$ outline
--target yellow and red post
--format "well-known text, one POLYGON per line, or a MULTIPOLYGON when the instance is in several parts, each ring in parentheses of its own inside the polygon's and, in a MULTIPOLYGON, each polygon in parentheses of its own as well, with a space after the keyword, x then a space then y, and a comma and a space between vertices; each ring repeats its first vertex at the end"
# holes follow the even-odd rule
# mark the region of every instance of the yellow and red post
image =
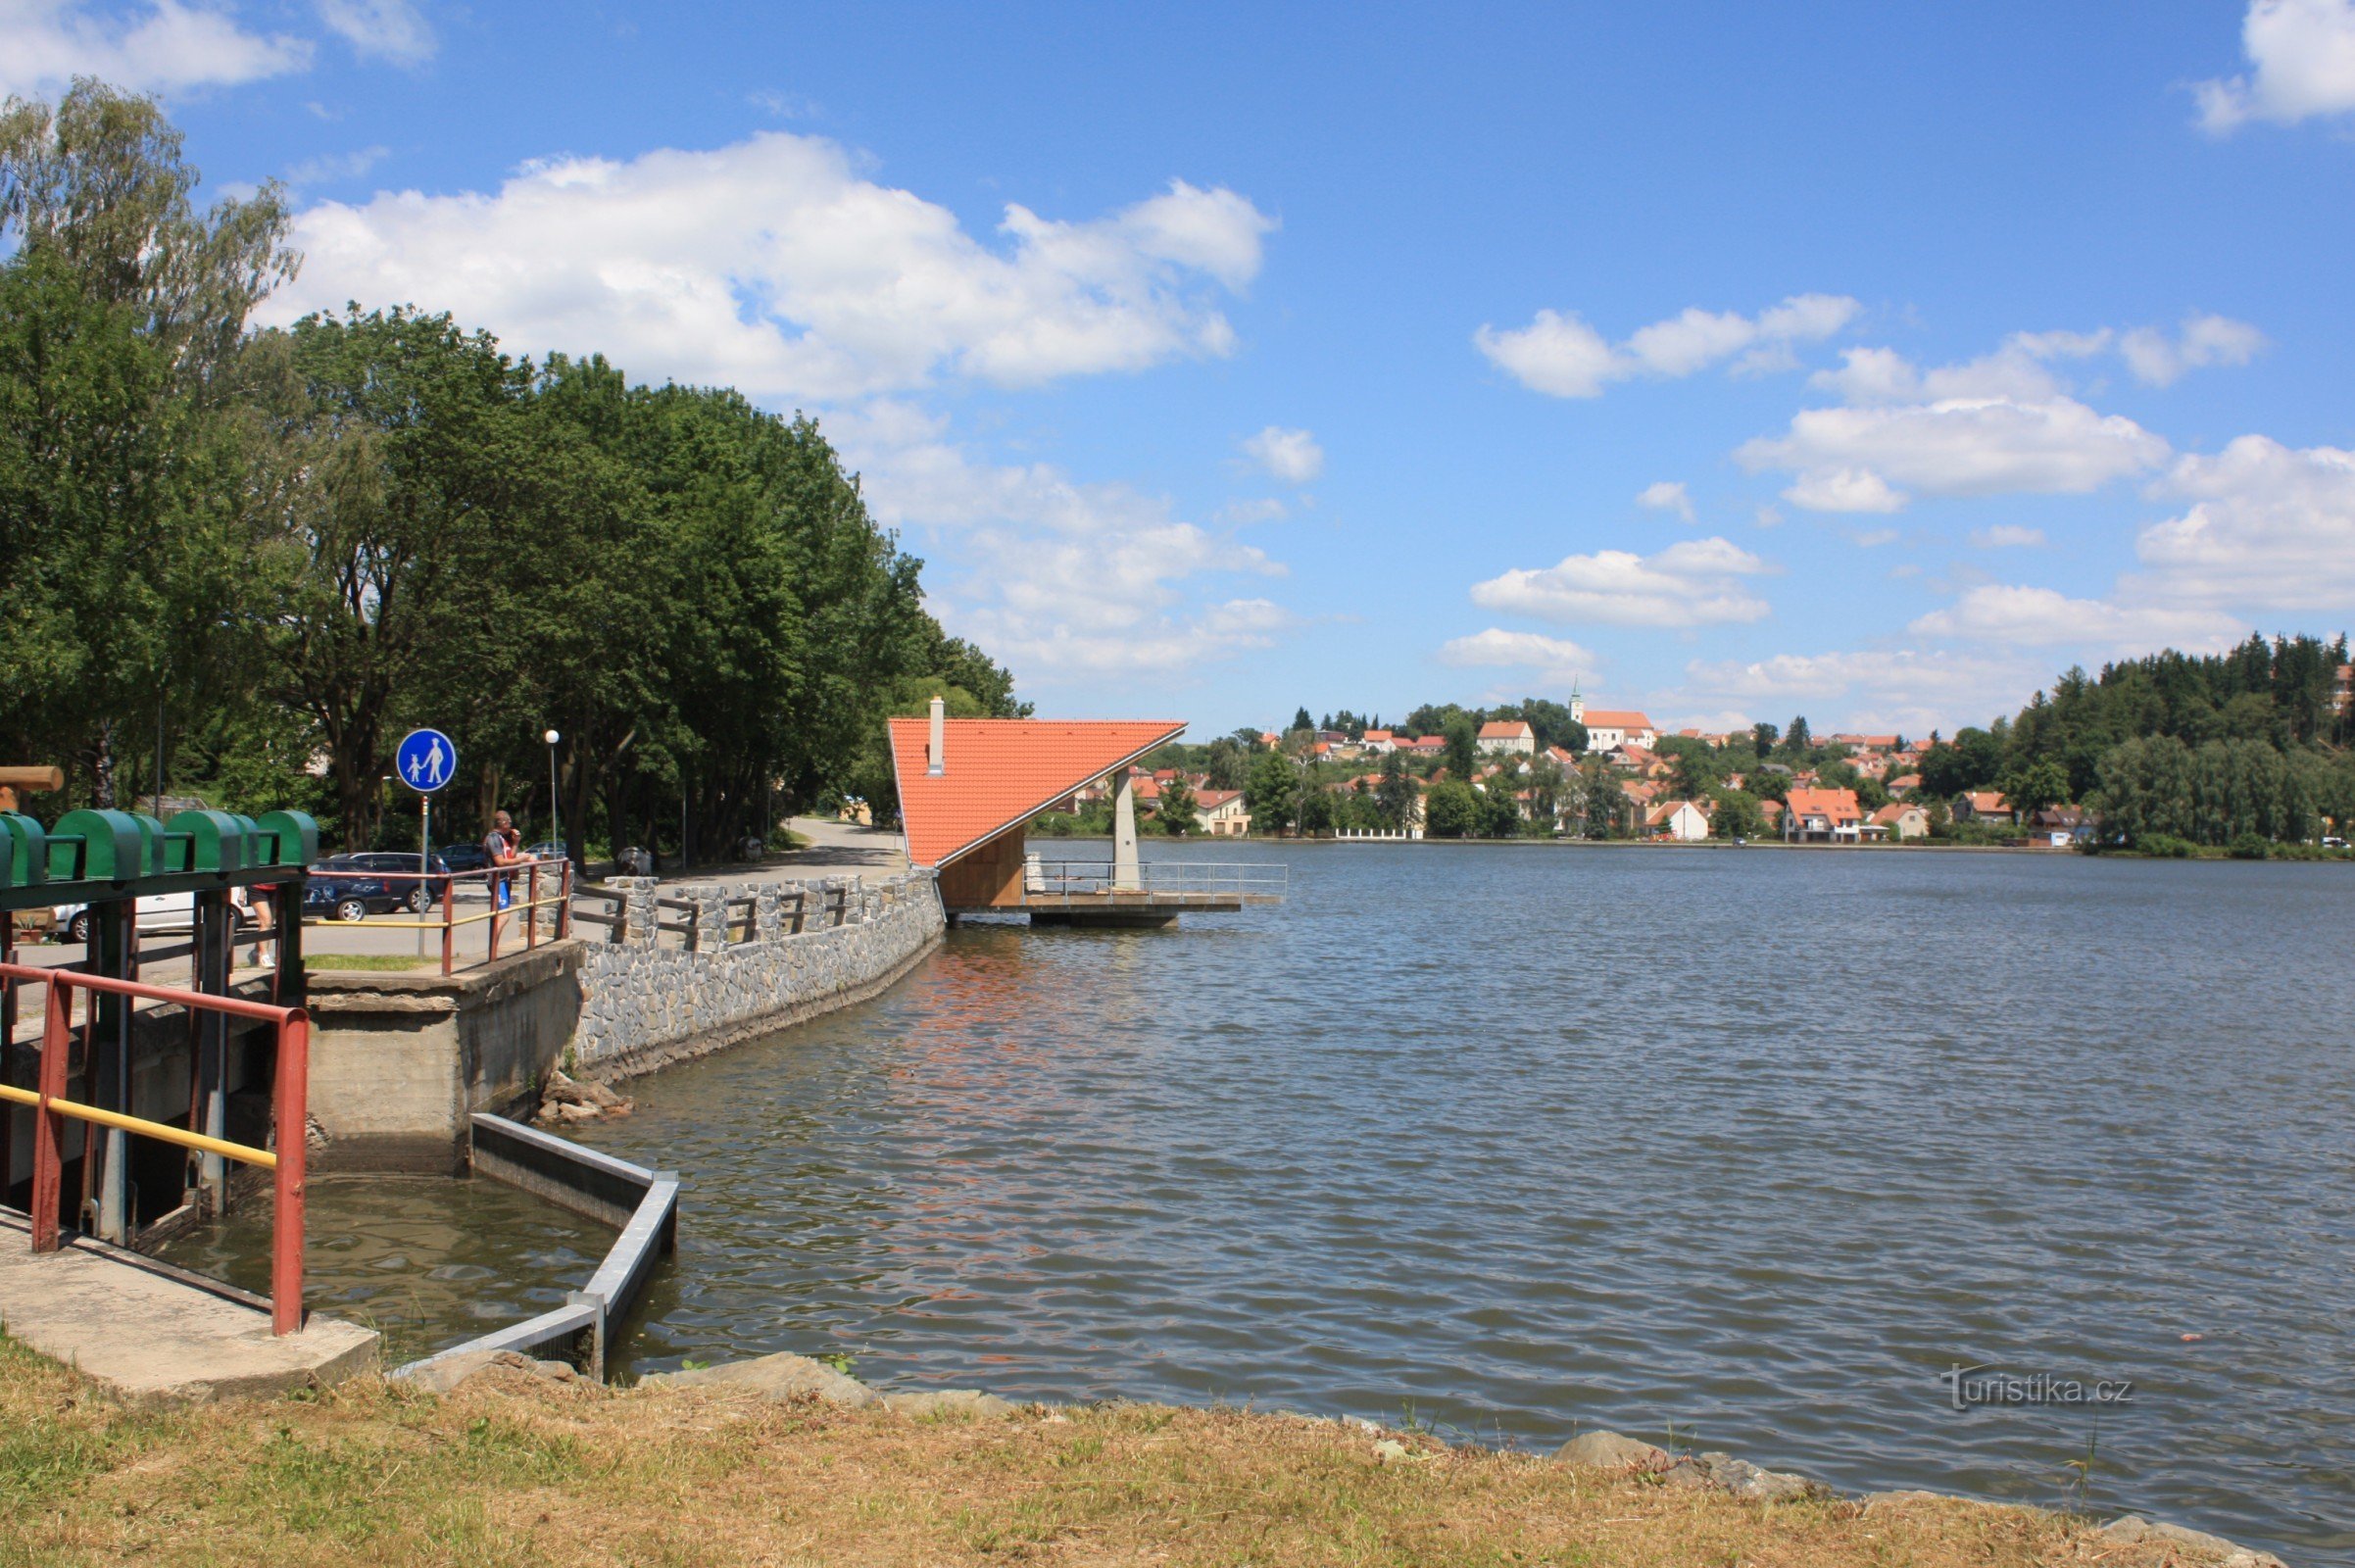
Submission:
POLYGON ((296 1007, 279 1022, 273 1098, 276 1128, 271 1281, 272 1332, 276 1335, 298 1334, 303 1327, 306 1222, 307 1096, 309 1029, 307 1012, 296 1007))

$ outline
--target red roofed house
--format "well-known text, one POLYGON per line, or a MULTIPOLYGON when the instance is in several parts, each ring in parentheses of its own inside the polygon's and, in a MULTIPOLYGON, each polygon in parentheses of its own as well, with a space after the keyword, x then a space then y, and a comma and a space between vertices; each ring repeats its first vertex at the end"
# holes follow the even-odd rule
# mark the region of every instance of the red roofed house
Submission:
POLYGON ((1067 721, 1025 719, 947 719, 942 702, 935 698, 928 718, 892 718, 888 727, 910 865, 937 871, 943 906, 951 911, 1024 907, 1025 827, 1040 812, 1097 777, 1117 774, 1113 887, 1139 885, 1131 763, 1184 732, 1182 721, 1067 721))
POLYGON ((1710 821, 1698 804, 1689 799, 1656 803, 1646 810, 1644 818, 1646 831, 1654 837, 1677 842, 1698 842, 1709 838, 1710 821))
POLYGON ((1628 744, 1649 749, 1657 746, 1659 735, 1649 718, 1641 711, 1591 709, 1574 693, 1570 707, 1573 720, 1585 726, 1589 735, 1588 749, 1592 752, 1609 752, 1628 744))
POLYGON ((1476 741, 1477 749, 1484 755, 1511 754, 1534 755, 1537 748, 1534 729, 1527 722, 1496 720, 1485 723, 1479 729, 1476 741))
POLYGON ((1401 739, 1397 742, 1397 749, 1418 756, 1433 757, 1444 756, 1447 749, 1445 736, 1434 735, 1415 739, 1401 739))
POLYGON ((1997 791, 1976 791, 1957 796, 1952 808, 1954 820, 2008 824, 2014 821, 2016 815, 2007 798, 1997 791))
POLYGON ((1833 842, 1860 842, 1863 814, 1854 792, 1844 789, 1793 789, 1790 790, 1782 825, 1786 840, 1833 842))
POLYGON ((1874 812, 1866 826, 1867 835, 1873 835, 1877 829, 1879 834, 1900 841, 1926 837, 1929 832, 1928 812, 1921 807, 1900 802, 1892 802, 1874 812))
POLYGON ((1367 729, 1363 734, 1360 744, 1367 755, 1379 756, 1388 754, 1396 748, 1396 738, 1390 729, 1367 729))
POLYGON ((1196 794, 1198 819, 1203 832, 1211 836, 1242 836, 1249 833, 1251 819, 1248 811, 1243 791, 1204 789, 1196 794))

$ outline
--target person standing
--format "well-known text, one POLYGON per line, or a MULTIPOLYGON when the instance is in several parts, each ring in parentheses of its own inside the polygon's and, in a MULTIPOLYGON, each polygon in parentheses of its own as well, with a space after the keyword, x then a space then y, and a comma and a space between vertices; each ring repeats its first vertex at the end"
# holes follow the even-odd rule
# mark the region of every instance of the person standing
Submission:
POLYGON ((519 835, 508 810, 495 812, 494 824, 486 834, 482 845, 490 874, 490 894, 494 906, 492 925, 492 944, 495 949, 505 936, 506 913, 512 902, 513 872, 503 869, 516 863, 522 858, 518 850, 519 835))

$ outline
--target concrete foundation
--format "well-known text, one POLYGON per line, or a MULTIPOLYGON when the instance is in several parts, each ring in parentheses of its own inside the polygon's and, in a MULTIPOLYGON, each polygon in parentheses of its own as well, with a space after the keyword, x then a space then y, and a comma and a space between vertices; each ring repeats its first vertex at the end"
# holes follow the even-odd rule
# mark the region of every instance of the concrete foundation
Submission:
POLYGON ((536 1109, 537 1086, 560 1061, 580 1013, 580 941, 554 942, 459 975, 320 970, 310 975, 311 1039, 309 1106, 327 1146, 313 1156, 314 1169, 457 1173, 465 1169, 471 1113, 536 1109))
POLYGON ((127 1399, 163 1402, 198 1402, 221 1398, 272 1396, 302 1387, 328 1385, 377 1367, 381 1339, 378 1333, 314 1313, 300 1334, 272 1337, 269 1306, 224 1287, 192 1283, 192 1278, 92 1242, 73 1242, 52 1254, 33 1254, 25 1227, 13 1218, 0 1218, 0 1321, 10 1336, 44 1355, 74 1366, 127 1399))

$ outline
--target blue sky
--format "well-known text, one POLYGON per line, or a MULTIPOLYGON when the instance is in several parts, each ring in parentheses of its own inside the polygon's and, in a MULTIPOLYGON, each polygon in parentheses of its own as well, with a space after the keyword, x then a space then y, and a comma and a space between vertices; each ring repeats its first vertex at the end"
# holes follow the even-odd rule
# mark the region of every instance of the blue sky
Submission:
POLYGON ((440 6, 429 0, 114 5, 0 0, 0 89, 46 93, 77 70, 161 93, 216 184, 291 183, 307 264, 269 318, 357 300, 446 309, 522 352, 602 350, 640 378, 734 382, 767 406, 815 413, 926 568, 936 612, 1006 661, 1044 713, 1186 715, 1201 734, 1341 706, 1397 716, 1418 701, 1568 694, 1712 728, 1753 718, 1928 731, 2007 711, 2066 664, 2279 630, 2339 631, 2355 615, 2355 0, 2055 7, 1502 7, 1382 18, 1351 8, 440 6))

